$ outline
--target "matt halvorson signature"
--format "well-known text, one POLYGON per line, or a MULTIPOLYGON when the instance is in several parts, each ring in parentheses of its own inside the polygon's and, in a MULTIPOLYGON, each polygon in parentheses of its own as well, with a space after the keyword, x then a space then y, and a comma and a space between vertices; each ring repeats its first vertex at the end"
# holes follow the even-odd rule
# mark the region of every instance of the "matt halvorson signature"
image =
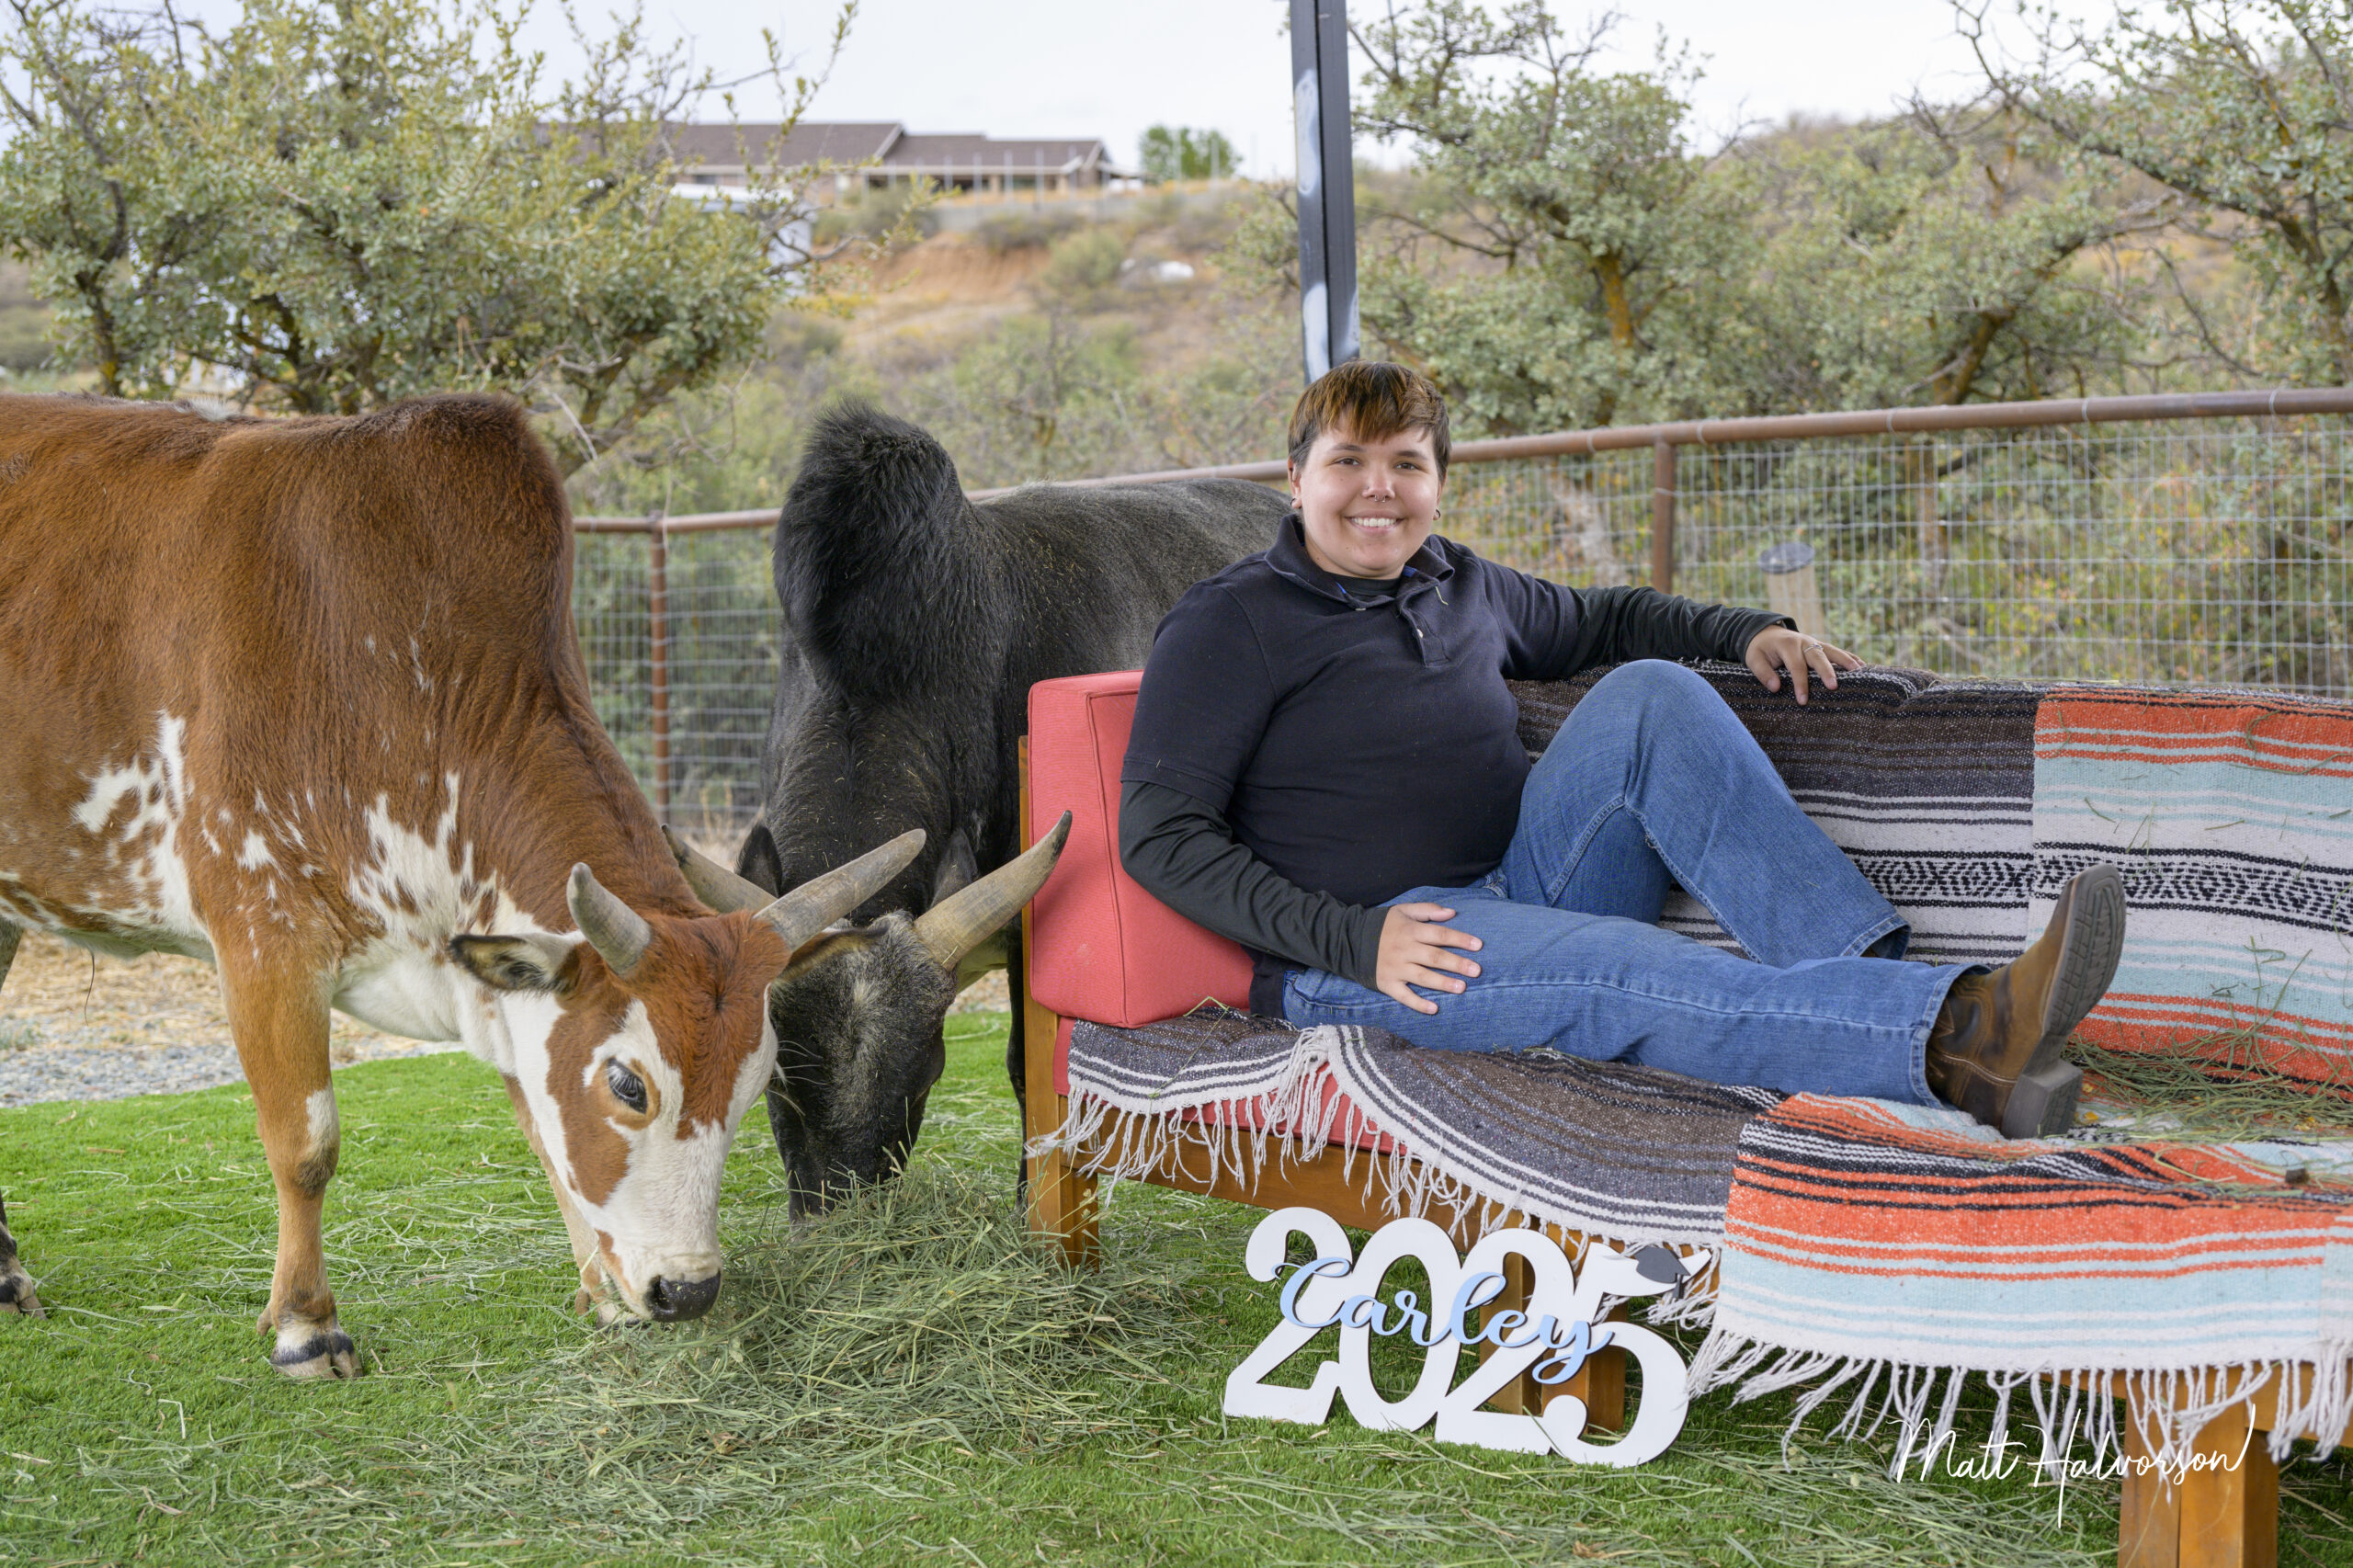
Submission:
MULTIPOLYGON (((2250 1424, 2236 1454, 2227 1459, 2216 1452, 2200 1452, 2177 1458, 2159 1453, 2128 1454, 2119 1451, 2105 1458, 2084 1460, 2052 1457, 2036 1460, 2032 1486, 2055 1486, 2059 1492, 2058 1523, 2063 1525, 2066 1487, 2071 1480, 2100 1480, 2156 1474, 2169 1486, 2178 1485, 2192 1472, 2210 1471, 2234 1472, 2242 1467, 2255 1431, 2250 1424)), ((1922 1479, 1928 1475, 1940 1448, 1944 1454, 1944 1473, 1950 1477, 1983 1481, 2007 1478, 2025 1459, 2008 1450, 2024 1446, 2014 1437, 1989 1438, 1972 1458, 1959 1459, 1955 1436, 1949 1432, 1898 1466, 1898 1480, 1904 1469, 1915 1465, 1922 1479)))

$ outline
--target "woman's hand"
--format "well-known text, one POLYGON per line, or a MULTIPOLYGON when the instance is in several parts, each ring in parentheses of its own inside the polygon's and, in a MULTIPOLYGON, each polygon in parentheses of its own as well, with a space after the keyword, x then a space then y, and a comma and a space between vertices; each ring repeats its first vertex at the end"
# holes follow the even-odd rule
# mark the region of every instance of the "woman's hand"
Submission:
POLYGON ((1376 987, 1383 994, 1420 1013, 1436 1015, 1438 1005, 1415 994, 1408 986, 1456 993, 1463 991, 1466 982, 1454 976, 1478 976, 1481 966, 1461 953, 1479 950, 1483 944, 1474 935, 1438 924, 1454 918, 1455 910, 1432 903, 1414 903, 1389 906, 1381 935, 1376 972, 1376 987))
POLYGON ((1836 671, 1860 669, 1862 663, 1857 656, 1806 634, 1787 628, 1768 627, 1756 635, 1745 649, 1745 664, 1768 691, 1778 692, 1781 687, 1781 672, 1786 669, 1794 686, 1794 697, 1800 705, 1807 703, 1809 692, 1809 672, 1818 675, 1825 690, 1836 689, 1836 671))

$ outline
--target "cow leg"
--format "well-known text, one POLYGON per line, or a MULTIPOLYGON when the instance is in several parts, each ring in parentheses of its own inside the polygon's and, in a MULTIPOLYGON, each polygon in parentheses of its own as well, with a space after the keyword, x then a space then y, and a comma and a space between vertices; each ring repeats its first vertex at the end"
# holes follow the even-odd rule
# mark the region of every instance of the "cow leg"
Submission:
POLYGON ((294 1377, 357 1377, 356 1348, 337 1323, 335 1299, 326 1280, 321 1228, 324 1198, 339 1153, 339 1125, 328 1054, 329 1016, 323 987, 314 971, 270 972, 234 963, 224 955, 221 972, 232 1030, 256 1108, 258 1128, 277 1189, 279 1220, 278 1251, 269 1302, 258 1327, 276 1335, 271 1364, 294 1377))
POLYGON ((601 1323, 611 1324, 627 1314, 612 1299, 593 1229, 576 1209, 552 1165, 517 1081, 510 1077, 503 1080, 518 1121, 553 1191, 572 1247, 581 1283, 573 1301, 574 1311, 583 1312, 595 1308, 601 1323))
POLYGON ((34 1282, 18 1263, 14 1239, 7 1226, 5 1199, 0 1199, 0 1313, 43 1317, 45 1313, 35 1293, 34 1282))
MULTIPOLYGON (((4 1197, 0 1199, 0 1313, 18 1313, 37 1317, 45 1315, 34 1291, 34 1281, 24 1272, 18 1262, 14 1240, 7 1227, 4 1197)), ((17 948, 21 928, 9 922, 0 921, 0 988, 4 985, 17 948)))

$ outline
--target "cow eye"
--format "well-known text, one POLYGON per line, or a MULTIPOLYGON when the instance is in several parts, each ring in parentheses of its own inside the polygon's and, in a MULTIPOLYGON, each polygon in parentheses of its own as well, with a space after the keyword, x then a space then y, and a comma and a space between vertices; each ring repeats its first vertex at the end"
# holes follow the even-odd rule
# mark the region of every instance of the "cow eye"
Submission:
POLYGON ((643 1114, 647 1108, 645 1085, 638 1074, 619 1061, 613 1061, 608 1065, 607 1075, 608 1088, 617 1099, 634 1111, 643 1114))

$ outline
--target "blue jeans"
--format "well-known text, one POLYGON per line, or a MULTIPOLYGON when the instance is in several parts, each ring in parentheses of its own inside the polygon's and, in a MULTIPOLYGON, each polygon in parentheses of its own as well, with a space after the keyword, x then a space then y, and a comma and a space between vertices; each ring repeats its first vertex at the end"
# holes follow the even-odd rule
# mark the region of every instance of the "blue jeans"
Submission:
POLYGON ((1473 888, 1413 888, 1391 903, 1436 902, 1458 911, 1450 925, 1478 936, 1480 971, 1459 994, 1415 988, 1439 1010, 1425 1016, 1347 978, 1314 970, 1286 976, 1284 1008, 1291 1023, 1377 1025, 1421 1047, 1467 1051, 1516 1051, 1541 1045, 1585 1059, 1635 1062, 1714 1082, 1935 1105, 1923 1071, 1924 1044, 1949 987, 1968 968, 1900 961, 1909 927, 1796 803, 1755 740, 1705 680, 1683 665, 1645 660, 1613 670, 1579 703, 1528 779, 1516 832, 1501 866, 1473 888), (1656 923, 1673 885, 1696 896, 1755 961, 1661 928, 1656 923))

